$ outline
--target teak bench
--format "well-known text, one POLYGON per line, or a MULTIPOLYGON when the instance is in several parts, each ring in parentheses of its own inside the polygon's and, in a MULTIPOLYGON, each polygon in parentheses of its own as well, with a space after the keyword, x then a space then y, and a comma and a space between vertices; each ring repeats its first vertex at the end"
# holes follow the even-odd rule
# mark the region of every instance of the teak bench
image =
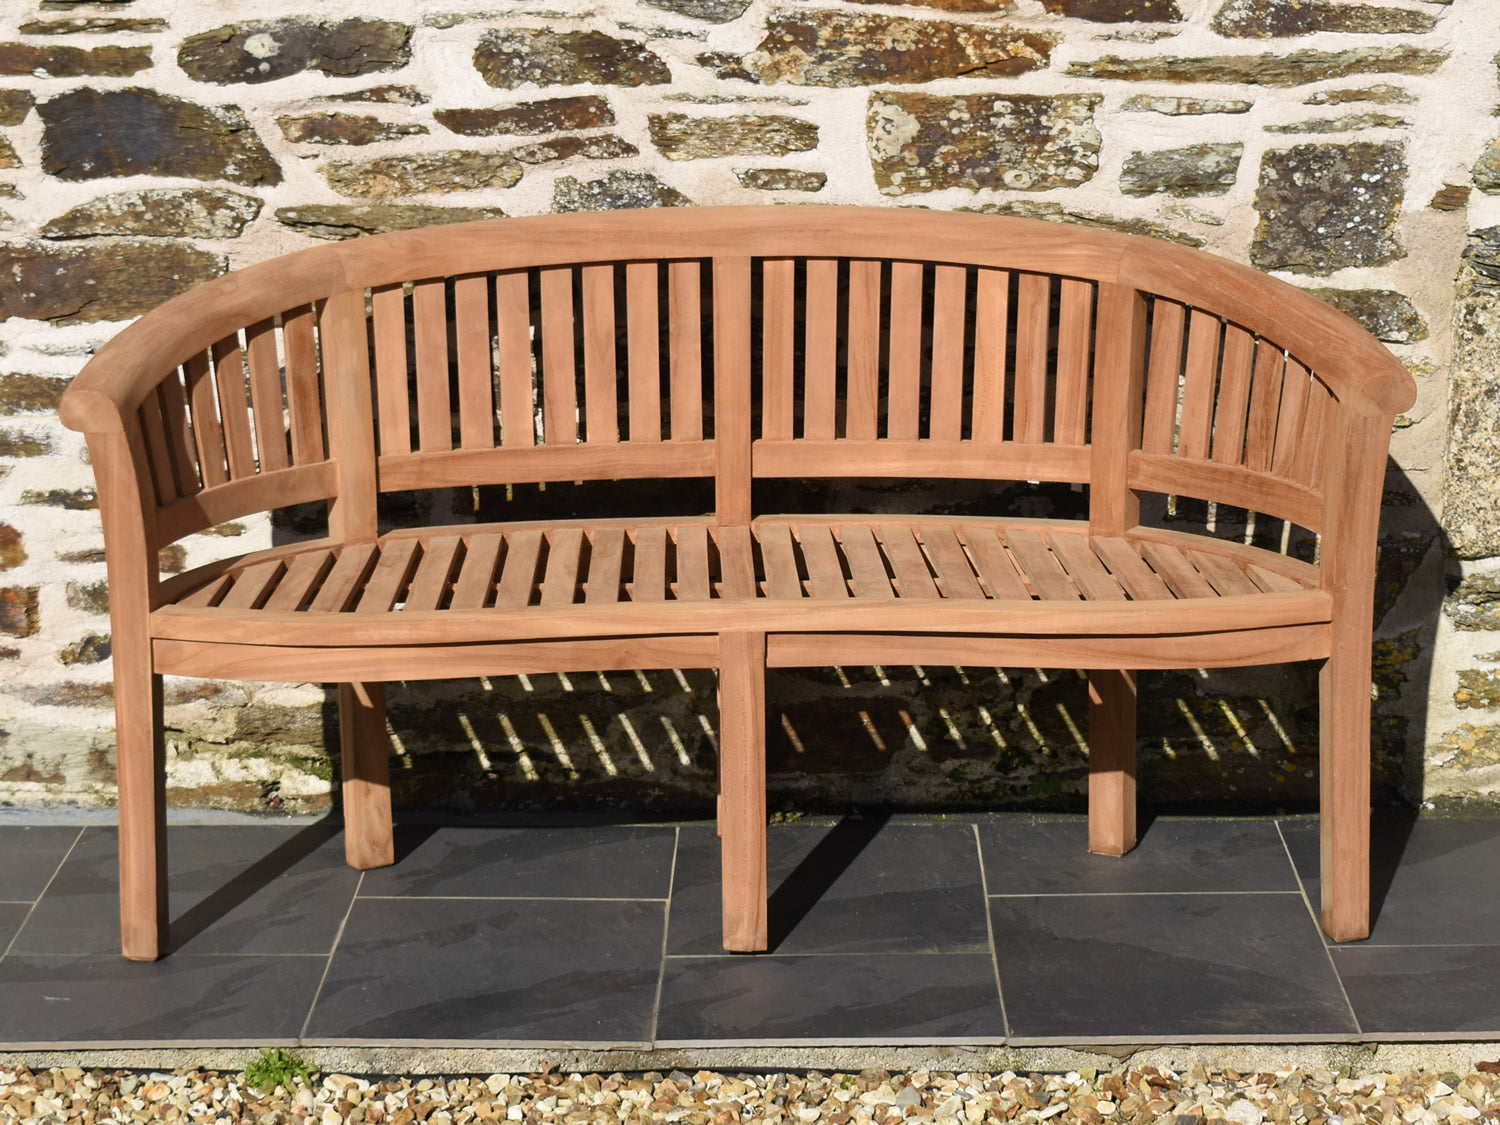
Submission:
POLYGON ((903 663, 1088 669, 1090 850, 1120 855, 1135 844, 1135 671, 1321 660, 1322 927, 1338 941, 1368 934, 1370 669, 1376 534, 1391 422, 1415 397, 1408 373, 1355 322, 1293 287, 1238 265, 1159 241, 1024 220, 909 210, 775 207, 635 212, 502 220, 391 234, 306 250, 214 280, 144 316, 99 352, 64 395, 63 420, 88 435, 106 541, 117 709, 122 933, 126 957, 156 959, 167 942, 162 675, 338 683, 348 862, 363 869, 393 862, 383 682, 527 672, 695 667, 717 668, 725 947, 766 947, 765 667, 903 663), (381 493, 523 482, 711 478, 711 515, 378 529, 381 493), (761 478, 917 478, 1071 482, 1087 488, 1086 521, 755 511, 751 485, 761 478), (327 537, 230 558, 164 580, 156 567, 161 546, 229 519, 320 499, 328 502, 327 537), (1316 565, 1275 548, 1140 524, 1145 493, 1200 498, 1318 534, 1316 565))

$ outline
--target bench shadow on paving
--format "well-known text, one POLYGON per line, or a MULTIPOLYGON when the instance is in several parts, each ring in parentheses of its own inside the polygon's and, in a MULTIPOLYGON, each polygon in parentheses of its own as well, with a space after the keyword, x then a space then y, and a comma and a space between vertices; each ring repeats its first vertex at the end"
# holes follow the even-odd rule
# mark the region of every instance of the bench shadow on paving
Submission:
POLYGON ((870 816, 770 828, 771 949, 766 955, 726 955, 719 946, 718 844, 713 825, 507 825, 415 824, 399 829, 396 866, 363 874, 345 867, 337 823, 172 826, 173 953, 160 963, 129 963, 118 954, 114 828, 0 824, 0 990, 0 1044, 415 1043, 610 1045, 1053 1043, 1500 1038, 1500 932, 1500 818, 1446 819, 1382 810, 1375 818, 1375 927, 1370 940, 1340 946, 1324 941, 1308 903, 1318 900, 1317 820, 1309 818, 1156 818, 1123 860, 1087 855, 1083 818, 1012 815, 936 818, 870 816))

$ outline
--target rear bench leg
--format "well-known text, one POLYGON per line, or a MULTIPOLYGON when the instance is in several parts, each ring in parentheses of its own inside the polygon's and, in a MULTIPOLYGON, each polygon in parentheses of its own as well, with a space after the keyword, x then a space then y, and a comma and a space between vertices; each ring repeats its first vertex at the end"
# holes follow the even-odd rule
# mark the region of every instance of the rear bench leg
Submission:
POLYGON ((1136 845, 1136 715, 1137 707, 1136 674, 1132 671, 1110 669, 1089 671, 1089 849, 1092 853, 1121 856, 1136 845))
POLYGON ((1362 640, 1342 644, 1336 635, 1333 654, 1320 669, 1320 768, 1321 924, 1328 937, 1340 942, 1367 938, 1370 930, 1370 710, 1370 633, 1366 629, 1362 640))
POLYGON ((166 954, 169 924, 165 824, 165 764, 162 677, 149 672, 149 657, 134 661, 118 647, 115 652, 121 948, 126 959, 152 961, 166 954))
POLYGON ((367 869, 389 865, 394 862, 391 803, 389 781, 389 751, 385 725, 384 683, 357 682, 339 685, 343 812, 347 863, 354 868, 367 869))
POLYGON ((719 675, 719 742, 721 791, 718 808, 722 863, 723 943, 726 950, 742 952, 764 951, 768 946, 767 897, 765 717, 765 634, 761 632, 734 632, 720 636, 719 675))

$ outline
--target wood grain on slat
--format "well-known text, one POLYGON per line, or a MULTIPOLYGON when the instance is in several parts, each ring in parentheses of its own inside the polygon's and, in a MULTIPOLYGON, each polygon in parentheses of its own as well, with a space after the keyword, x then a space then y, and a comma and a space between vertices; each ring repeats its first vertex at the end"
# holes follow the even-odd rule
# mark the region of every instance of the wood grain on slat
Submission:
POLYGON ((840 598, 849 597, 849 592, 840 557, 829 526, 820 524, 800 526, 796 534, 806 566, 811 586, 811 596, 816 599, 840 598))
POLYGON ((573 272, 569 267, 540 270, 541 307, 543 436, 546 444, 571 444, 577 441, 576 360, 574 337, 573 272))
POLYGON ((314 310, 309 307, 282 313, 282 331, 286 370, 285 381, 293 462, 298 465, 325 460, 326 453, 316 334, 314 310))
POLYGON ((1217 317, 1202 310, 1194 309, 1189 320, 1187 357, 1185 367, 1177 454, 1195 459, 1206 459, 1208 455, 1213 416, 1220 350, 1221 324, 1217 317))
POLYGON ((1173 453, 1185 326, 1185 307, 1178 303, 1158 297, 1152 303, 1150 356, 1147 370, 1142 448, 1148 452, 1166 454, 1173 453))
POLYGON ((155 491, 158 505, 163 506, 177 499, 179 493, 175 479, 175 468, 169 447, 158 394, 153 393, 146 398, 138 413, 146 440, 145 444, 150 466, 150 474, 155 491))
POLYGON ((1285 356, 1276 346, 1263 339, 1257 342, 1243 464, 1252 471, 1267 471, 1271 469, 1281 395, 1285 356))
POLYGON ((1288 356, 1284 368, 1281 398, 1277 416, 1275 445, 1271 470, 1278 475, 1292 476, 1291 468, 1300 448, 1299 438, 1310 389, 1310 377, 1305 367, 1288 356))
POLYGON ((197 456, 204 488, 226 483, 228 477, 226 468, 222 429, 219 423, 216 400, 207 354, 196 353, 183 364, 197 456))
POLYGON ((659 265, 655 262, 631 262, 626 268, 629 405, 629 439, 633 442, 662 440, 662 391, 660 361, 659 265))
POLYGON ((300 610, 307 605, 335 562, 335 554, 325 549, 301 552, 291 560, 275 590, 265 604, 264 608, 272 612, 300 610))
POLYGON ((1088 282, 1066 279, 1061 282, 1061 296, 1057 342, 1057 361, 1054 419, 1052 441, 1065 444, 1083 444, 1085 440, 1089 399, 1089 380, 1093 311, 1093 286, 1088 282))
POLYGON ((713 265, 714 372, 713 376, 715 417, 726 420, 721 428, 716 422, 713 442, 716 522, 723 524, 749 524, 752 496, 751 373, 752 327, 751 318, 752 280, 750 259, 740 257, 717 258, 713 265))
POLYGON ((856 259, 849 264, 848 326, 846 336, 846 363, 845 436, 854 439, 875 439, 878 435, 880 398, 881 306, 881 262, 856 259))
POLYGON ((923 550, 937 572, 946 598, 983 599, 985 595, 973 572, 971 565, 951 525, 936 525, 922 529, 923 550))
POLYGON ((391 540, 381 548, 380 557, 366 582, 356 605, 356 613, 388 613, 399 600, 417 562, 418 540, 391 540))
POLYGON ((790 259, 766 259, 762 265, 762 306, 763 368, 762 435, 767 438, 789 440, 794 437, 795 388, 794 363, 796 317, 795 298, 795 262, 790 259))
POLYGON ((806 283, 804 333, 803 437, 821 440, 834 439, 837 431, 837 395, 836 374, 837 346, 841 334, 838 319, 838 261, 829 259, 809 259, 806 264, 806 283))
POLYGON ((289 463, 279 362, 277 354, 274 320, 266 318, 245 329, 246 356, 249 373, 257 453, 260 470, 264 472, 288 467, 289 463))
POLYGON ((249 566, 236 576, 233 588, 219 602, 219 607, 225 609, 257 609, 266 599, 270 590, 285 569, 285 562, 278 558, 249 566))
POLYGON ((1134 547, 1123 538, 1094 535, 1091 540, 1093 550, 1105 563, 1133 600, 1140 601, 1173 599, 1173 593, 1161 579, 1141 558, 1134 547))
MULTIPOLYGON (((545 606, 573 604, 578 589, 584 543, 583 529, 576 527, 559 528, 548 537, 548 551, 541 587, 541 604, 545 606)), ((502 573, 501 590, 503 595, 497 595, 497 604, 521 604, 512 600, 502 573)))
POLYGON ((454 307, 460 444, 465 448, 486 449, 495 446, 495 413, 489 306, 489 278, 483 274, 460 277, 454 283, 454 307))
POLYGON ((468 538, 458 575, 454 580, 450 608, 457 611, 480 609, 487 605, 494 583, 497 566, 504 541, 500 534, 482 534, 468 538))
MULTIPOLYGON (((319 325, 328 396, 329 445, 336 484, 328 509, 329 536, 349 542, 372 542, 378 537, 378 500, 380 484, 377 459, 371 436, 374 429, 372 381, 365 293, 351 288, 328 299, 319 325)), ((265 474, 272 481, 279 474, 265 474)))
POLYGON ((1258 593, 1260 588, 1231 561, 1210 551, 1194 551, 1189 558, 1192 564, 1209 582, 1221 596, 1232 596, 1258 593))
POLYGON ((911 526, 903 524, 883 524, 878 529, 883 553, 890 563, 902 599, 935 599, 941 597, 911 526))
POLYGON ((701 441, 703 434, 703 405, 701 269, 698 261, 673 261, 668 266, 670 407, 670 438, 675 441, 701 441))
POLYGON ((716 529, 716 544, 718 553, 720 580, 720 596, 725 599, 754 600, 757 594, 753 545, 749 528, 743 525, 731 525, 716 529))
POLYGON ((496 608, 514 608, 529 605, 537 582, 545 536, 541 530, 524 530, 507 537, 494 602, 496 608))
POLYGON ((214 374, 231 480, 254 475, 255 465, 246 388, 246 379, 238 337, 232 336, 216 343, 213 348, 214 374))
POLYGON ((1149 303, 1135 288, 1105 282, 1098 287, 1096 341, 1089 412, 1093 420, 1089 447, 1089 527, 1092 534, 1117 535, 1140 523, 1140 497, 1129 481, 1130 458, 1141 445, 1146 371, 1146 346, 1149 324, 1149 303))
POLYGON ((843 553, 849 564, 854 595, 859 598, 894 598, 896 595, 871 527, 865 523, 840 527, 838 533, 843 553))
POLYGON ((529 301, 529 279, 526 271, 511 271, 497 274, 495 279, 500 395, 501 444, 507 448, 530 447, 536 444, 533 390, 533 361, 529 301))
POLYGON ((621 527, 598 529, 592 537, 585 593, 585 601, 596 604, 614 603, 620 600, 622 569, 626 533, 621 527))
POLYGON ((1027 273, 1020 275, 1017 299, 1017 310, 1013 440, 1028 443, 1044 442, 1048 400, 1047 360, 1048 356, 1051 279, 1045 275, 1027 273))
POLYGON ((929 413, 929 437, 940 442, 961 440, 964 417, 964 345, 966 314, 966 269, 958 266, 937 266, 935 270, 932 341, 931 398, 929 413))
POLYGON ((399 284, 375 289, 372 294, 374 355, 379 446, 381 453, 405 453, 411 450, 410 391, 406 298, 403 286, 399 284))
POLYGON ((1292 578, 1268 568, 1252 565, 1246 567, 1246 572, 1259 589, 1269 593, 1288 592, 1302 588, 1301 584, 1292 578))
POLYGON ((307 609, 312 613, 339 613, 344 611, 359 592, 374 562, 377 548, 374 543, 349 544, 343 548, 307 609))
POLYGON ((211 607, 216 601, 233 582, 233 577, 228 574, 221 574, 177 600, 174 604, 188 609, 201 609, 211 607))
POLYGON ((1191 565, 1181 551, 1176 548, 1147 540, 1141 542, 1141 553, 1177 598, 1203 598, 1216 596, 1212 587, 1191 565))
POLYGON ((1037 533, 1024 529, 1008 529, 1005 533, 1006 544, 1030 580, 1032 586, 1042 599, 1052 601, 1076 600, 1080 595, 1060 563, 1037 533))
POLYGON ((919 263, 898 261, 892 264, 891 275, 887 413, 886 437, 898 439, 914 439, 919 437, 923 324, 923 267, 919 263))
POLYGON ((1327 386, 1315 378, 1311 378, 1301 431, 1297 439, 1297 451, 1287 472, 1292 478, 1310 484, 1316 484, 1321 478, 1327 452, 1328 438, 1327 428, 1334 412, 1334 404, 1327 386))
POLYGON ((616 346, 615 271, 613 264, 583 266, 581 270, 581 286, 584 362, 584 414, 586 439, 590 442, 610 443, 619 441, 618 370, 616 346))
POLYGON ((168 374, 158 389, 162 406, 164 428, 179 494, 188 497, 200 489, 196 450, 181 371, 175 370, 168 374))
POLYGON ((975 441, 999 442, 1004 439, 1009 291, 1009 272, 981 268, 978 272, 975 301, 974 371, 972 437, 975 441))
POLYGON ((406 611, 429 611, 439 609, 455 575, 463 541, 457 534, 436 537, 424 543, 420 560, 414 573, 404 599, 406 611))
POLYGON ((1249 410, 1255 347, 1254 337, 1239 325, 1229 324, 1224 329, 1223 354, 1212 438, 1212 460, 1225 464, 1239 464, 1243 459, 1249 410))
POLYGON ((667 539, 665 529, 661 527, 647 527, 635 532, 631 583, 631 602, 659 602, 665 599, 667 583, 667 539))
POLYGON ((964 527, 963 533, 966 546, 993 599, 1014 601, 1030 601, 1032 597, 993 528, 981 525, 964 527))
POLYGON ((412 313, 419 443, 424 452, 452 449, 452 411, 449 386, 448 312, 445 281, 438 278, 415 282, 412 292, 412 313))
POLYGON ((1126 600, 1125 590, 1095 554, 1088 541, 1082 534, 1067 532, 1052 532, 1048 541, 1054 555, 1060 561, 1086 600, 1126 600))
POLYGON ((766 593, 769 598, 794 600, 803 598, 803 588, 790 528, 783 524, 769 524, 760 526, 757 536, 761 549, 765 579, 766 593))
POLYGON ((708 528, 698 523, 677 528, 675 532, 675 549, 676 571, 675 598, 680 601, 701 601, 709 599, 711 595, 709 565, 708 528))

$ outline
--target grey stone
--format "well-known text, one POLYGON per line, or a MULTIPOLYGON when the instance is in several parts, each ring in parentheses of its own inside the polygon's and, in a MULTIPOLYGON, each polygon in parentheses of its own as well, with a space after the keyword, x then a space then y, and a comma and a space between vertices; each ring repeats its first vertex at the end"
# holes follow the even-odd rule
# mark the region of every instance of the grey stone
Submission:
POLYGON ((1125 159, 1119 187, 1128 196, 1145 196, 1160 193, 1178 196, 1223 195, 1234 184, 1245 145, 1237 143, 1200 144, 1177 149, 1134 153, 1125 159))
POLYGON ((74 78, 88 76, 120 77, 133 75, 152 66, 151 48, 146 46, 123 47, 107 46, 88 48, 57 44, 41 45, 11 42, 0 44, 0 76, 18 76, 48 78, 74 78))
POLYGON ((277 122, 286 140, 296 143, 308 143, 328 145, 364 145, 411 135, 427 134, 428 130, 424 125, 414 123, 386 122, 374 116, 329 112, 317 114, 279 116, 277 122))
POLYGON ((748 8, 750 0, 640 0, 647 6, 672 12, 713 23, 727 23, 739 18, 748 8))
POLYGON ((1001 204, 987 204, 972 208, 961 208, 987 214, 1008 215, 1083 226, 1094 229, 1111 230, 1157 238, 1182 245, 1198 248, 1206 244, 1204 239, 1178 231, 1161 224, 1138 218, 1122 218, 1063 206, 1055 201, 1015 200, 1001 204))
POLYGON ((1309 288, 1309 292, 1360 322, 1367 330, 1385 342, 1406 344, 1426 339, 1429 333, 1428 326, 1408 296, 1392 290, 1364 289, 1309 288))
POLYGON ((1395 231, 1405 187, 1407 168, 1402 144, 1361 142, 1344 145, 1300 145, 1290 149, 1270 150, 1264 155, 1255 206, 1260 216, 1251 249, 1251 262, 1262 269, 1284 269, 1299 273, 1326 274, 1348 266, 1380 265, 1405 255, 1395 231))
POLYGON ((530 81, 539 85, 572 85, 590 83, 630 87, 671 82, 671 75, 666 63, 639 41, 619 39, 598 31, 555 31, 543 29, 506 28, 489 31, 475 48, 474 64, 484 81, 492 87, 514 89, 530 81))
POLYGON ((1436 26, 1437 16, 1420 10, 1325 0, 1226 0, 1214 17, 1210 27, 1220 35, 1238 38, 1268 38, 1304 35, 1317 32, 1400 33, 1423 34, 1436 26))
POLYGON ((1278 134, 1316 134, 1360 131, 1373 128, 1389 128, 1404 127, 1410 124, 1406 119, 1395 115, 1375 113, 1349 114, 1341 118, 1321 118, 1286 124, 1266 126, 1266 132, 1278 134))
POLYGON ((411 25, 391 21, 353 18, 330 22, 300 17, 229 24, 186 38, 178 49, 178 65, 195 80, 220 84, 266 82, 314 69, 331 76, 353 76, 405 66, 410 60, 411 25))
POLYGON ((420 205, 370 204, 308 204, 277 209, 274 217, 283 224, 313 237, 334 240, 442 224, 505 217, 505 213, 498 208, 448 207, 420 205))
POLYGON ((169 25, 164 18, 147 18, 93 16, 81 16, 68 18, 29 21, 20 25, 19 32, 24 35, 55 35, 60 34, 133 32, 146 33, 166 30, 169 25))
POLYGON ((1124 110, 1132 112, 1150 111, 1172 116, 1218 114, 1244 114, 1254 105, 1251 101, 1238 99, 1216 99, 1176 96, 1147 95, 1143 94, 1130 97, 1123 105, 1124 110))
POLYGON ((48 239, 67 239, 109 235, 137 235, 171 237, 230 238, 239 236, 247 224, 258 216, 263 203, 256 197, 225 189, 205 187, 148 189, 107 195, 79 205, 45 224, 39 232, 48 239))
POLYGON ((41 375, 18 373, 0 374, 0 416, 54 411, 68 383, 67 379, 41 375))
POLYGON ((1500 573, 1486 572, 1467 576, 1444 600, 1443 609, 1456 629, 1467 631, 1500 631, 1500 573))
POLYGON ((597 211, 651 207, 691 206, 692 200, 649 173, 620 170, 600 179, 584 183, 573 177, 560 177, 554 187, 552 210, 556 212, 597 211))
POLYGON ((106 579, 89 583, 67 582, 65 592, 66 601, 69 606, 86 612, 100 615, 107 614, 109 609, 109 585, 106 579))
POLYGON ((867 145, 879 189, 885 194, 897 195, 956 187, 1031 190, 1076 186, 1091 179, 1097 169, 1101 138, 1093 119, 1101 94, 1025 95, 976 94, 951 96, 893 91, 872 95, 866 119, 867 145))
POLYGON ((1389 84, 1377 84, 1369 87, 1315 92, 1303 100, 1306 105, 1336 105, 1354 102, 1371 102, 1379 104, 1402 104, 1415 102, 1417 98, 1404 88, 1389 84))
POLYGON ((613 133, 593 136, 564 136, 536 142, 509 150, 508 155, 525 164, 543 164, 578 157, 590 159, 612 159, 639 155, 638 147, 613 133))
MULTIPOLYGON (((1494 485, 1500 478, 1500 226, 1472 231, 1457 278, 1452 326, 1454 349, 1449 376, 1447 445, 1442 494, 1443 524, 1453 552, 1460 558, 1485 558, 1500 555, 1500 493, 1494 485)), ((1459 629, 1500 628, 1500 575, 1490 574, 1469 577, 1445 606, 1459 629)))
POLYGON ((807 121, 783 115, 744 115, 724 117, 695 118, 683 113, 649 114, 648 125, 652 142, 662 154, 671 160, 687 160, 735 155, 778 155, 811 150, 818 146, 819 126, 807 121))
POLYGON ((418 105, 430 101, 429 96, 414 86, 387 84, 335 95, 329 95, 329 100, 338 102, 418 105))
POLYGON ((1494 142, 1476 161, 1471 171, 1475 186, 1481 191, 1487 194, 1500 194, 1500 142, 1494 142))
POLYGON ((823 189, 827 180, 827 175, 821 172, 782 168, 736 169, 736 176, 742 186, 761 190, 814 192, 823 189))
POLYGON ((228 265, 223 257, 181 243, 110 241, 65 247, 34 243, 0 244, 0 273, 10 278, 10 284, 0 288, 0 320, 13 316, 47 320, 62 324, 134 318, 195 285, 222 274, 228 265))
POLYGON ((445 127, 457 133, 474 136, 493 135, 537 135, 568 130, 580 130, 616 124, 616 118, 606 99, 597 95, 578 96, 548 99, 501 108, 439 109, 434 116, 445 127))
POLYGON ((39 456, 53 452, 55 447, 50 439, 43 435, 23 430, 0 428, 0 457, 9 458, 19 458, 39 456))
POLYGON ((323 167, 322 173, 332 187, 342 195, 363 198, 379 198, 415 194, 472 190, 491 187, 508 188, 519 182, 523 174, 523 166, 509 155, 461 150, 447 150, 358 161, 331 162, 323 167))
POLYGON ((1109 56, 1069 63, 1066 73, 1070 76, 1160 82, 1221 82, 1287 87, 1364 73, 1428 74, 1437 69, 1449 55, 1445 51, 1407 46, 1368 47, 1337 51, 1303 50, 1252 55, 1123 57, 1109 56))
POLYGON ((36 505, 59 508, 72 511, 96 510, 98 506, 96 490, 86 487, 81 489, 68 489, 24 490, 19 501, 25 505, 36 505))

